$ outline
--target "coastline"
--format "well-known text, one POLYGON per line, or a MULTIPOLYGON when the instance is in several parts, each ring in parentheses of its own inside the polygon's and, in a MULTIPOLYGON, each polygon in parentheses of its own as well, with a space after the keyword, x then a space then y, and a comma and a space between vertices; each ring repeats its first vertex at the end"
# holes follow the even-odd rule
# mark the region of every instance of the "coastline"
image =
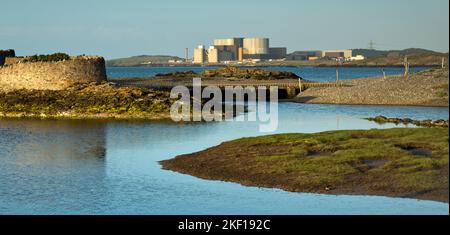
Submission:
POLYGON ((448 203, 448 135, 448 128, 404 128, 398 129, 360 131, 334 131, 312 134, 284 134, 246 138, 225 142, 219 145, 199 152, 182 155, 160 162, 163 169, 189 175, 208 180, 215 180, 238 183, 243 185, 270 188, 277 188, 291 192, 315 193, 337 195, 367 195, 411 198, 444 202, 448 203), (432 138, 436 141, 432 144, 423 142, 423 137, 432 138))
MULTIPOLYGON (((357 64, 347 64, 337 65, 334 63, 332 64, 302 64, 298 65, 268 64, 248 64, 250 65, 233 64, 232 66, 242 68, 252 68, 259 67, 263 68, 272 67, 289 67, 293 68, 298 67, 315 67, 319 68, 323 67, 336 68, 342 67, 347 68, 376 68, 395 67, 402 68, 405 66, 398 64, 373 65, 357 64)), ((106 68, 124 68, 135 67, 146 68, 161 67, 165 68, 180 67, 192 68, 199 67, 204 67, 221 68, 231 66, 226 64, 212 64, 208 65, 194 64, 153 64, 151 65, 134 65, 126 66, 122 65, 118 66, 112 65, 107 65, 106 68)), ((437 68, 441 65, 435 64, 431 65, 423 64, 415 64, 410 66, 410 68, 419 67, 433 68, 437 68)))
POLYGON ((21 119, 25 118, 34 119, 49 119, 72 120, 121 120, 152 121, 171 121, 170 114, 166 113, 145 114, 141 115, 119 114, 100 113, 98 114, 90 114, 72 113, 68 112, 52 114, 36 113, 18 112, 8 113, 0 112, 0 119, 4 118, 13 119, 21 119))
POLYGON ((113 119, 122 120, 129 119, 152 120, 166 120, 170 119, 170 107, 173 101, 167 92, 135 87, 117 87, 106 82, 100 83, 81 83, 75 84, 63 90, 10 90, 0 91, 0 118, 27 118, 50 119, 113 119))
MULTIPOLYGON (((173 101, 169 97, 170 88, 176 85, 184 85, 188 86, 191 80, 186 78, 179 78, 159 77, 153 79, 143 78, 113 79, 108 82, 75 84, 64 90, 55 91, 31 90, 0 91, 0 116, 6 118, 30 117, 35 118, 96 119, 128 119, 159 120, 170 119, 170 106, 173 101)), ((378 77, 363 78, 339 81, 345 86, 333 87, 312 87, 303 91, 295 98, 279 100, 282 102, 293 102, 309 104, 355 105, 436 107, 449 107, 448 74, 448 69, 433 69, 409 75, 409 79, 399 76, 389 76, 385 79, 378 77)), ((227 79, 221 78, 219 83, 244 84, 250 83, 259 84, 268 83, 264 80, 246 79, 227 79)), ((292 82, 298 83, 297 79, 268 80, 269 84, 292 82)), ((217 83, 217 78, 204 78, 204 85, 213 85, 217 83)))
POLYGON ((401 76, 395 76, 363 78, 338 81, 345 86, 335 87, 313 87, 301 92, 294 100, 295 102, 311 104, 335 104, 358 105, 384 105, 407 106, 438 107, 449 107, 449 69, 433 69, 409 75, 408 78, 401 76))

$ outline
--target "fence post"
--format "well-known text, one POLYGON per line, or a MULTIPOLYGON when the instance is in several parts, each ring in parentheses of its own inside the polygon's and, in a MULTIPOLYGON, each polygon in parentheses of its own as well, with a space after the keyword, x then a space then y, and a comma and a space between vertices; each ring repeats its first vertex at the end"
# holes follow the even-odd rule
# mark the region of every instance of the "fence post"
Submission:
POLYGON ((409 65, 408 58, 409 57, 405 56, 404 61, 404 65, 405 69, 404 76, 406 78, 408 78, 409 72, 409 65))
POLYGON ((302 92, 302 87, 301 78, 298 79, 299 83, 299 96, 302 92))
POLYGON ((339 71, 337 67, 336 69, 336 84, 340 83, 339 82, 339 71))

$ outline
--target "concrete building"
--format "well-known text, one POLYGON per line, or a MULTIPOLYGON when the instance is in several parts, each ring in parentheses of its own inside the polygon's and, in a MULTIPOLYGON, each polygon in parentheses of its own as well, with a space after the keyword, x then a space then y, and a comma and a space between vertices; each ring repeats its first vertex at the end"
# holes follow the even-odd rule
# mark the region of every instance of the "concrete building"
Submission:
POLYGON ((287 48, 283 47, 273 47, 269 48, 270 59, 274 59, 276 60, 281 59, 285 59, 287 54, 287 48))
POLYGON ((322 51, 322 57, 325 57, 337 59, 339 58, 348 59, 352 57, 352 50, 324 50, 326 51, 322 51))
POLYGON ((243 48, 243 44, 244 38, 233 38, 229 39, 216 39, 214 40, 214 44, 213 46, 219 50, 219 60, 222 61, 234 61, 239 60, 239 48, 243 48))
POLYGON ((241 62, 245 60, 258 60, 281 59, 285 59, 288 50, 284 47, 279 47, 269 48, 269 38, 244 38, 236 37, 238 38, 220 39, 215 39, 212 46, 211 46, 206 53, 203 46, 203 54, 200 47, 194 50, 194 63, 203 63, 206 61, 210 63, 216 63, 236 61, 241 62))
POLYGON ((295 51, 287 56, 286 59, 289 60, 296 60, 305 61, 312 60, 316 60, 321 57, 322 57, 322 51, 295 51))
POLYGON ((235 46, 239 48, 239 47, 243 47, 243 42, 244 38, 232 38, 228 39, 216 39, 215 38, 213 46, 235 46))
POLYGON ((353 61, 360 61, 365 60, 365 57, 362 55, 357 55, 352 57, 348 60, 353 61))
POLYGON ((196 63, 200 64, 205 63, 207 58, 206 55, 205 47, 203 45, 199 45, 198 47, 194 49, 194 55, 193 62, 196 63))
POLYGON ((211 46, 208 50, 207 54, 208 62, 209 63, 218 63, 219 61, 219 53, 218 49, 213 46, 211 46))
POLYGON ((269 39, 267 38, 245 38, 243 42, 244 54, 249 55, 256 55, 269 54, 269 39))
POLYGON ((238 50, 238 61, 241 62, 243 61, 243 58, 244 50, 241 46, 238 50))

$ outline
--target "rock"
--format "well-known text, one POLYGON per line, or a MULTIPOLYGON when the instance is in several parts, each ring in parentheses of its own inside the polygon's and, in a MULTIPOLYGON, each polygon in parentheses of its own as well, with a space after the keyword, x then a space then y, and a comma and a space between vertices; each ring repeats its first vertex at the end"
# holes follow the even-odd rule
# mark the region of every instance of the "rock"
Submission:
POLYGON ((402 122, 406 124, 411 123, 413 120, 409 118, 405 118, 401 120, 403 121, 402 122))
POLYGON ((387 118, 383 116, 377 116, 374 118, 368 118, 369 120, 377 122, 386 122, 387 120, 387 118))
POLYGON ((191 70, 188 71, 180 71, 169 73, 159 73, 154 76, 159 77, 177 78, 190 78, 200 75, 191 70))
POLYGON ((367 118, 367 120, 372 121, 379 123, 392 123, 399 124, 401 123, 406 125, 407 124, 413 124, 417 126, 428 127, 448 127, 448 122, 450 121, 442 120, 442 119, 434 121, 429 119, 427 120, 415 120, 408 118, 402 118, 404 119, 396 118, 389 118, 382 116, 377 116, 373 118, 367 118))
POLYGON ((217 69, 207 70, 201 73, 201 77, 210 78, 226 78, 249 79, 266 80, 289 79, 297 79, 300 77, 295 74, 291 72, 277 71, 258 69, 250 68, 252 69, 244 68, 233 67, 229 67, 219 68, 217 69))

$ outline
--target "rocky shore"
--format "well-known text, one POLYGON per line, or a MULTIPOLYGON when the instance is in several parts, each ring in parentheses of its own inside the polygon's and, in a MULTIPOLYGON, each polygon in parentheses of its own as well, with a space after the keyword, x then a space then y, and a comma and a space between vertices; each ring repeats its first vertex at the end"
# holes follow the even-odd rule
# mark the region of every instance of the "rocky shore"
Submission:
POLYGON ((294 100, 297 102, 315 104, 343 104, 366 105, 398 105, 421 106, 430 106, 449 107, 449 69, 434 69, 426 71, 412 74, 407 78, 400 76, 379 77, 348 80, 341 80, 340 82, 344 86, 336 87, 323 87, 311 88, 304 91, 294 100))
POLYGON ((220 68, 211 70, 205 70, 201 75, 201 77, 210 78, 227 78, 244 79, 267 80, 293 79, 298 79, 299 77, 295 73, 282 71, 275 71, 259 69, 251 68, 245 68, 233 67, 229 66, 229 67, 220 68))
POLYGON ((170 108, 173 101, 171 100, 168 92, 165 92, 142 88, 130 87, 118 87, 106 82, 101 83, 81 83, 75 84, 64 90, 29 90, 25 89, 9 91, 4 91, 0 90, 0 117, 26 117, 49 118, 104 118, 127 119, 170 119, 170 108))
POLYGON ((248 186, 279 188, 294 192, 304 192, 328 194, 367 195, 375 195, 433 200, 445 202, 449 201, 449 179, 448 137, 449 133, 447 128, 402 128, 398 129, 358 131, 334 131, 312 134, 284 134, 240 139, 223 143, 218 146, 195 153, 178 156, 172 159, 160 162, 164 169, 191 175, 205 179, 235 182, 248 186))
POLYGON ((187 70, 189 71, 180 71, 168 73, 159 73, 155 75, 155 77, 170 78, 192 78, 197 76, 200 75, 191 70, 187 70))
POLYGON ((231 66, 221 68, 206 70, 201 73, 196 73, 193 71, 175 72, 163 74, 157 74, 156 77, 171 78, 188 78, 199 77, 204 78, 227 79, 235 79, 248 80, 246 79, 255 80, 269 80, 292 79, 298 79, 299 77, 295 73, 282 71, 276 71, 260 69, 252 68, 243 68, 231 66))
POLYGON ((405 124, 406 125, 411 124, 422 127, 437 127, 448 128, 449 126, 449 121, 447 120, 413 120, 409 118, 402 118, 404 119, 398 118, 389 118, 382 116, 378 116, 371 118, 367 118, 367 120, 376 122, 380 124, 387 123, 401 124, 405 124))

